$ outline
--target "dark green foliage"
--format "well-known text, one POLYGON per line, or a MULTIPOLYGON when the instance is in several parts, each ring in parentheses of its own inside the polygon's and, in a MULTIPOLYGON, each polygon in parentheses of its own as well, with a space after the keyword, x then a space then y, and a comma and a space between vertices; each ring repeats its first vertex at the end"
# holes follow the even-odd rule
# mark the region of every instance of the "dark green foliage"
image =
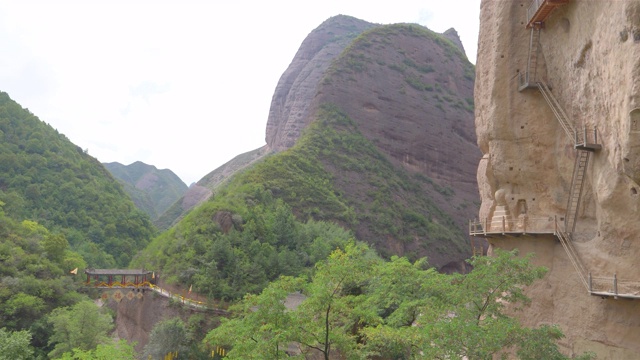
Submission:
POLYGON ((121 187, 98 161, 70 142, 66 137, 42 122, 35 116, 10 99, 6 93, 0 92, 0 201, 4 202, 6 212, 16 219, 33 219, 55 233, 63 234, 67 241, 84 256, 91 266, 102 267, 125 266, 137 250, 145 246, 154 231, 148 217, 135 208, 121 187))
POLYGON ((275 198, 270 190, 265 190, 262 185, 237 181, 215 198, 194 210, 180 223, 154 240, 144 252, 134 261, 134 265, 161 270, 165 281, 193 285, 194 291, 219 299, 233 299, 241 297, 246 293, 258 293, 268 282, 276 279, 281 275, 297 275, 309 268, 319 259, 326 257, 332 249, 343 244, 351 237, 350 233, 335 225, 311 220, 303 223, 295 218, 290 208, 283 200, 275 198))
MULTIPOLYGON (((537 329, 526 328, 507 314, 530 301, 521 290, 543 276, 547 269, 532 266, 529 262, 530 257, 518 258, 516 252, 496 251, 496 257, 473 258, 474 271, 466 275, 444 275, 429 267, 423 259, 413 263, 405 258, 392 257, 391 261, 383 261, 361 244, 350 244, 343 250, 337 250, 317 264, 310 281, 285 277, 270 285, 258 296, 247 296, 237 307, 237 316, 211 331, 203 341, 209 346, 222 345, 229 349, 228 359, 264 358, 283 359, 288 356, 281 350, 293 343, 297 344, 304 358, 320 356, 326 360, 339 357, 349 359, 483 359, 506 358, 515 353, 521 359, 570 359, 559 352, 557 342, 563 335, 557 327, 544 326, 537 329), (301 291, 305 297, 296 308, 284 309, 283 299, 294 291, 301 291)), ((591 359, 593 355, 587 354, 576 358, 591 359)))
POLYGON ((46 322, 46 315, 56 308, 72 305, 84 297, 75 291, 81 286, 81 279, 67 274, 70 269, 86 267, 81 255, 70 250, 65 238, 61 235, 54 235, 42 226, 32 221, 18 222, 4 215, 0 201, 0 324, 9 331, 17 331, 28 330, 32 336, 31 344, 35 349, 34 359, 51 351, 48 342, 53 330, 46 322))
POLYGON ((415 89, 421 91, 433 91, 433 86, 429 84, 423 82, 420 77, 415 76, 411 75, 407 75, 409 76, 405 76, 405 81, 411 86, 415 89))
POLYGON ((423 73, 430 73, 435 71, 432 65, 426 64, 428 65, 419 65, 415 63, 415 62, 408 58, 405 58, 403 61, 404 64, 419 71, 423 73))
POLYGON ((105 344, 109 342, 108 332, 113 328, 113 321, 110 315, 105 313, 104 308, 97 307, 92 301, 87 300, 79 302, 73 306, 55 309, 48 317, 48 321, 53 328, 53 332, 49 340, 50 345, 55 345, 49 356, 55 358, 77 349, 86 351, 94 349, 100 344, 105 344))
POLYGON ((143 359, 163 360, 167 354, 176 352, 185 358, 189 358, 187 343, 188 341, 188 333, 184 323, 178 318, 162 321, 154 326, 149 337, 149 341, 144 349, 143 359))
POLYGON ((33 359, 34 353, 34 349, 30 344, 32 337, 31 333, 25 330, 12 332, 8 331, 4 328, 0 328, 0 360, 29 360, 33 359))

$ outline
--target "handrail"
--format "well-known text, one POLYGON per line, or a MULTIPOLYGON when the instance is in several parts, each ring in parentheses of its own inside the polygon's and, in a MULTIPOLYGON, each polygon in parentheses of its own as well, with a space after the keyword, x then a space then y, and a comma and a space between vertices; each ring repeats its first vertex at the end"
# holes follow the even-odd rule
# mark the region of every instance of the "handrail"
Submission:
POLYGON ((527 10, 527 19, 526 24, 527 22, 528 24, 538 11, 542 5, 545 0, 533 0, 529 6, 527 10))
POLYGON ((507 225, 517 223, 513 220, 507 220, 505 216, 502 216, 492 223, 498 224, 497 228, 492 226, 488 219, 478 220, 477 219, 469 221, 469 234, 478 236, 496 234, 507 234, 511 235, 520 233, 524 234, 529 233, 541 233, 552 234, 557 237, 564 249, 572 265, 578 274, 581 281, 589 294, 597 296, 610 297, 619 298, 617 297, 627 298, 640 299, 640 281, 619 280, 616 273, 611 277, 595 277, 589 272, 580 259, 572 241, 571 235, 563 230, 556 217, 548 218, 528 218, 535 223, 545 223, 545 227, 530 227, 509 229, 507 225), (552 224, 551 229, 547 226, 550 222, 552 224))
POLYGON ((540 91, 552 110, 557 119, 560 123, 567 136, 568 136, 571 142, 575 143, 577 136, 576 132, 570 122, 568 117, 559 103, 555 97, 551 92, 549 88, 545 82, 539 81, 537 84, 540 91))
POLYGON ((541 233, 554 234, 554 217, 536 217, 522 216, 515 219, 505 217, 504 215, 499 217, 493 217, 490 221, 487 217, 483 220, 474 219, 469 221, 469 235, 476 235, 497 234, 512 233, 519 233, 523 234, 532 233, 541 233))
POLYGON ((574 247, 573 248, 572 240, 569 234, 559 230, 555 232, 558 239, 559 239, 572 264, 577 272, 581 280, 587 291, 591 292, 587 278, 588 272, 580 260, 574 247))
POLYGON ((618 279, 617 275, 615 272, 613 277, 594 277, 589 273, 589 292, 593 295, 611 296, 617 297, 636 298, 640 298, 640 282, 636 281, 622 280, 618 279))

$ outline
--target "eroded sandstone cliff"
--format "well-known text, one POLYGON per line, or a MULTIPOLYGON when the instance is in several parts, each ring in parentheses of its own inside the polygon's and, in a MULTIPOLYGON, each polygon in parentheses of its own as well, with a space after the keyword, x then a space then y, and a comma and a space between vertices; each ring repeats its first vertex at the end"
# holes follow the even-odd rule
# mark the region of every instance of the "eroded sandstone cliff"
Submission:
MULTIPOLYGON (((540 33, 536 71, 537 79, 546 83, 576 129, 587 128, 590 135, 596 128, 601 149, 591 154, 576 224, 572 237, 579 259, 593 276, 608 278, 612 289, 614 273, 622 284, 640 281, 640 270, 636 265, 640 250, 639 191, 640 173, 640 1, 571 1, 555 10, 545 22, 540 33)), ((538 89, 518 91, 519 77, 527 71, 531 31, 526 29, 528 0, 510 1, 483 0, 481 6, 480 32, 475 86, 476 126, 478 144, 484 155, 478 167, 478 181, 482 202, 479 219, 492 218, 497 204, 496 193, 504 195, 506 210, 512 220, 523 213, 531 219, 562 220, 566 213, 576 150, 538 89)), ((519 248, 522 253, 534 251, 538 263, 551 269, 545 279, 528 289, 535 302, 521 317, 529 325, 558 323, 567 336, 562 344, 567 353, 595 351, 601 359, 635 359, 640 357, 640 301, 590 296, 563 248, 553 235, 544 236, 496 237, 491 240, 492 247, 519 248)), ((631 284, 627 293, 640 295, 631 284)))

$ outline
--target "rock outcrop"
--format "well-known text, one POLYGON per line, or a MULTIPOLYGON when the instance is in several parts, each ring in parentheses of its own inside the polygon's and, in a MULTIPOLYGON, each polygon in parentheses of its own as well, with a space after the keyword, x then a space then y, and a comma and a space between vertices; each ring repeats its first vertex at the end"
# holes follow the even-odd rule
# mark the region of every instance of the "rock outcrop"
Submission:
MULTIPOLYGON (((357 123, 359 131, 370 140, 399 167, 414 174, 422 174, 435 181, 441 190, 441 194, 431 194, 439 207, 452 216, 460 229, 466 229, 468 219, 475 216, 478 198, 475 177, 477 162, 480 156, 476 143, 473 122, 473 90, 474 68, 467 60, 455 29, 450 29, 444 35, 431 33, 428 41, 422 36, 423 26, 406 24, 396 28, 371 24, 345 16, 336 16, 326 21, 309 35, 278 84, 273 99, 267 129, 266 141, 269 148, 278 151, 291 147, 299 137, 302 130, 315 119, 319 106, 329 103, 336 105, 357 123), (451 202, 452 192, 456 200, 451 202)), ((342 184, 345 194, 353 192, 349 184, 352 179, 346 179, 342 184)), ((367 238, 365 223, 359 237, 367 238)), ((336 183, 341 183, 341 174, 336 174, 336 183)), ((432 259, 442 265, 443 259, 432 259)))
MULTIPOLYGON (((587 128, 590 135, 595 128, 602 149, 592 154, 587 170, 573 241, 580 259, 592 276, 612 279, 615 273, 620 283, 640 281, 640 269, 636 266, 640 253, 640 218, 638 210, 640 201, 640 51, 640 1, 571 1, 555 10, 546 21, 540 33, 536 71, 537 80, 546 82, 576 129, 587 128)), ((512 217, 525 213, 529 218, 562 219, 566 212, 576 151, 538 89, 518 91, 518 79, 527 70, 530 30, 525 29, 529 1, 483 1, 481 5, 479 45, 475 88, 476 128, 479 146, 483 154, 478 170, 478 182, 482 203, 479 216, 490 221, 498 205, 512 217), (504 203, 499 205, 497 195, 504 196, 504 203)), ((522 321, 531 326, 557 322, 567 336, 562 344, 568 354, 594 350, 600 359, 637 359, 640 352, 640 302, 590 296, 560 243, 552 235, 536 237, 501 237, 490 240, 492 247, 521 249, 521 253, 536 252, 536 262, 551 269, 545 279, 527 290, 535 302, 522 316, 522 321)))
POLYGON ((374 24, 345 15, 338 15, 327 20, 314 30, 306 37, 288 68, 281 77, 277 85, 272 99, 266 131, 266 142, 270 149, 280 151, 289 148, 294 145, 302 130, 311 120, 309 116, 309 107, 316 93, 318 85, 334 59, 359 35, 364 31, 375 26, 374 24))
POLYGON ((213 195, 217 188, 235 174, 255 163, 270 153, 268 146, 263 146, 257 149, 238 155, 226 163, 212 171, 201 179, 196 183, 191 185, 182 197, 176 201, 173 205, 160 215, 153 223, 161 230, 166 230, 178 222, 193 208, 199 204, 207 200, 213 195))

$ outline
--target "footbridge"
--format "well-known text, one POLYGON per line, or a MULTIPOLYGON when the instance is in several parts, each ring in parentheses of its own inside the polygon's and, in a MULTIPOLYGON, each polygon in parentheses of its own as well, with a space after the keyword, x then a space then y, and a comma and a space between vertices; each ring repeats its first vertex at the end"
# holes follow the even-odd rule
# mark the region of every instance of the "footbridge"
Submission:
POLYGON ((105 300, 112 298, 118 302, 125 300, 141 299, 146 291, 152 292, 160 296, 167 298, 194 310, 199 311, 210 312, 227 317, 230 313, 225 310, 216 308, 205 302, 196 300, 189 297, 191 290, 180 293, 171 291, 160 286, 155 275, 155 272, 142 269, 97 269, 89 268, 84 271, 87 277, 85 286, 100 289, 111 290, 115 290, 111 295, 105 291, 102 295, 102 299, 105 300))
POLYGON ((571 184, 563 223, 559 223, 556 215, 540 218, 531 218, 521 214, 516 220, 510 216, 505 201, 497 199, 497 205, 490 219, 474 220, 469 222, 469 235, 487 238, 502 236, 509 236, 513 237, 551 235, 555 236, 559 241, 589 294, 606 298, 617 298, 640 299, 640 282, 620 280, 615 273, 611 277, 594 276, 583 263, 573 244, 572 234, 574 234, 590 158, 601 150, 601 146, 598 142, 597 128, 588 129, 585 123, 579 128, 570 119, 546 82, 538 77, 539 38, 545 22, 555 9, 569 2, 569 0, 533 0, 527 10, 526 28, 530 29, 528 58, 526 70, 518 73, 518 91, 535 90, 541 94, 552 111, 561 128, 576 151, 571 184))

